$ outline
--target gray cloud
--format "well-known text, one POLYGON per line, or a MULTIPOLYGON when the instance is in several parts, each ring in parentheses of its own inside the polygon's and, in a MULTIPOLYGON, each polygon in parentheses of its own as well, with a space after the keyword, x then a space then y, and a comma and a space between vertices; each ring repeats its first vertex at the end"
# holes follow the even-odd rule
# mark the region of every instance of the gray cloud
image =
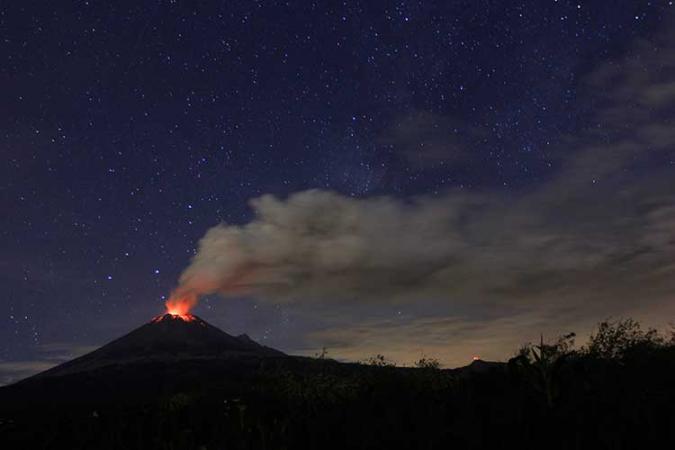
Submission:
POLYGON ((47 361, 29 360, 27 361, 0 361, 0 386, 9 384, 37 373, 48 369, 56 365, 56 362, 47 361))
POLYGON ((401 157, 418 168, 426 168, 448 163, 464 162, 471 159, 471 154, 468 147, 481 142, 484 138, 484 132, 478 127, 472 126, 457 119, 422 110, 418 110, 411 113, 401 116, 380 133, 379 143, 390 147, 401 157))
MULTIPOLYGON (((503 310, 488 317, 473 317, 457 315, 413 316, 385 319, 368 318, 356 321, 346 321, 311 332, 307 339, 313 343, 313 347, 300 352, 310 356, 323 347, 327 348, 330 356, 346 360, 363 360, 378 353, 399 364, 410 365, 425 355, 437 358, 449 367, 463 366, 471 362, 472 357, 477 356, 487 360, 504 360, 512 356, 524 342, 538 342, 541 332, 547 340, 572 331, 578 332, 577 341, 583 344, 598 320, 610 317, 605 311, 593 311, 593 303, 590 308, 566 307, 564 295, 553 305, 547 304, 545 308, 537 306, 537 299, 528 297, 529 307, 513 311, 506 315, 503 310)), ((660 299, 661 309, 649 311, 642 307, 625 311, 626 315, 615 314, 611 317, 632 317, 655 326, 668 329, 668 321, 675 313, 675 304, 666 298, 660 299)), ((586 300, 595 298, 595 294, 589 291, 586 300)))
POLYGON ((9 384, 53 367, 64 362, 93 350, 97 347, 91 346, 75 345, 63 343, 42 344, 36 348, 32 359, 20 360, 0 360, 0 386, 9 384))

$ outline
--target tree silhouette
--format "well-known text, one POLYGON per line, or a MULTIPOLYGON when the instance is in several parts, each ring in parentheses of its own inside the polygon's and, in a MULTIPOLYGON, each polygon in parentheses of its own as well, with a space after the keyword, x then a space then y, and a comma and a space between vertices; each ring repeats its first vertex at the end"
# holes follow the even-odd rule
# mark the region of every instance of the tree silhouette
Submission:
POLYGON ((552 408, 556 399, 559 394, 559 372, 565 360, 571 353, 574 346, 575 333, 569 333, 569 334, 559 337, 557 341, 551 344, 544 343, 543 334, 540 338, 540 345, 535 345, 527 344, 522 347, 514 361, 516 365, 538 392, 544 396, 547 407, 552 408))
POLYGON ((621 319, 615 322, 607 320, 600 323, 596 332, 592 334, 587 345, 583 350, 589 356, 603 359, 620 361, 640 351, 650 351, 665 345, 665 339, 660 335, 656 329, 652 328, 643 331, 639 323, 633 319, 621 319))

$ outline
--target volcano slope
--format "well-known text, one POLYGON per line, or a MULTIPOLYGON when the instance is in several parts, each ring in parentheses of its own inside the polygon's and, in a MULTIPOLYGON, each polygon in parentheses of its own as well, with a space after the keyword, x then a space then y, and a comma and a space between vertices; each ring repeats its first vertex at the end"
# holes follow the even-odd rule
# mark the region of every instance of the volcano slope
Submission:
POLYGON ((271 361, 290 358, 282 352, 259 344, 246 335, 232 336, 194 315, 181 316, 165 314, 94 351, 33 376, 1 391, 6 401, 65 402, 69 404, 151 398, 170 388, 166 383, 187 383, 192 379, 198 384, 205 382, 198 375, 206 377, 212 372, 222 372, 232 375, 257 369, 266 360, 271 361))
POLYGON ((503 448, 610 449, 672 447, 675 442, 675 345, 642 346, 619 360, 578 353, 557 355, 555 364, 518 356, 506 364, 477 361, 461 369, 441 370, 429 363, 417 368, 399 368, 388 364, 384 358, 374 358, 370 364, 346 364, 323 358, 294 357, 256 343, 245 335, 234 337, 196 317, 162 316, 91 353, 0 390, 0 449, 174 449, 433 448, 488 449, 503 448))
POLYGON ((181 316, 166 314, 156 318, 126 335, 90 353, 42 373, 38 377, 58 376, 87 371, 108 366, 150 362, 174 362, 187 359, 242 359, 286 356, 282 352, 261 345, 252 340, 246 334, 236 337, 232 336, 194 315, 181 316))

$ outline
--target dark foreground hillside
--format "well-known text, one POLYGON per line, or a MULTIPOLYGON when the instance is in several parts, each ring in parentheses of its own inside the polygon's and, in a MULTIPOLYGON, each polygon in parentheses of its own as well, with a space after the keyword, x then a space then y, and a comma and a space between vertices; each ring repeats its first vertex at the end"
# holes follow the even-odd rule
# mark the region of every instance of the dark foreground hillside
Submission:
POLYGON ((440 370, 428 363, 419 368, 395 368, 378 359, 371 365, 343 364, 326 359, 254 356, 231 359, 140 362, 51 377, 37 377, 0 390, 0 449, 56 448, 79 449, 377 449, 381 448, 462 449, 541 448, 553 449, 616 449, 675 448, 675 346, 669 341, 622 323, 601 328, 593 341, 581 351, 573 351, 566 337, 555 343, 526 347, 506 364, 477 362, 460 370, 440 370))

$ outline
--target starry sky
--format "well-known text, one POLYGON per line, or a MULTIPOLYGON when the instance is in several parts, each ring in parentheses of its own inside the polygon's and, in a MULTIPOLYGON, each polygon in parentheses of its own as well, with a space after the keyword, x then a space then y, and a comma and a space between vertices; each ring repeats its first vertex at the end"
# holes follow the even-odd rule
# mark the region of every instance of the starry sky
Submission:
POLYGON ((451 367, 467 363, 472 355, 504 360, 523 342, 572 330, 582 335, 604 318, 631 316, 658 327, 675 318, 675 8, 672 1, 425 1, 419 2, 93 1, 7 2, 0 6, 0 210, 0 385, 97 347, 164 312, 163 304, 192 260, 208 264, 210 229, 244 236, 237 249, 270 270, 254 276, 245 290, 210 289, 193 312, 232 334, 243 334, 290 353, 312 355, 326 347, 330 358, 360 360, 379 353, 403 365, 428 355, 451 367), (304 253, 278 243, 301 242, 304 253))

